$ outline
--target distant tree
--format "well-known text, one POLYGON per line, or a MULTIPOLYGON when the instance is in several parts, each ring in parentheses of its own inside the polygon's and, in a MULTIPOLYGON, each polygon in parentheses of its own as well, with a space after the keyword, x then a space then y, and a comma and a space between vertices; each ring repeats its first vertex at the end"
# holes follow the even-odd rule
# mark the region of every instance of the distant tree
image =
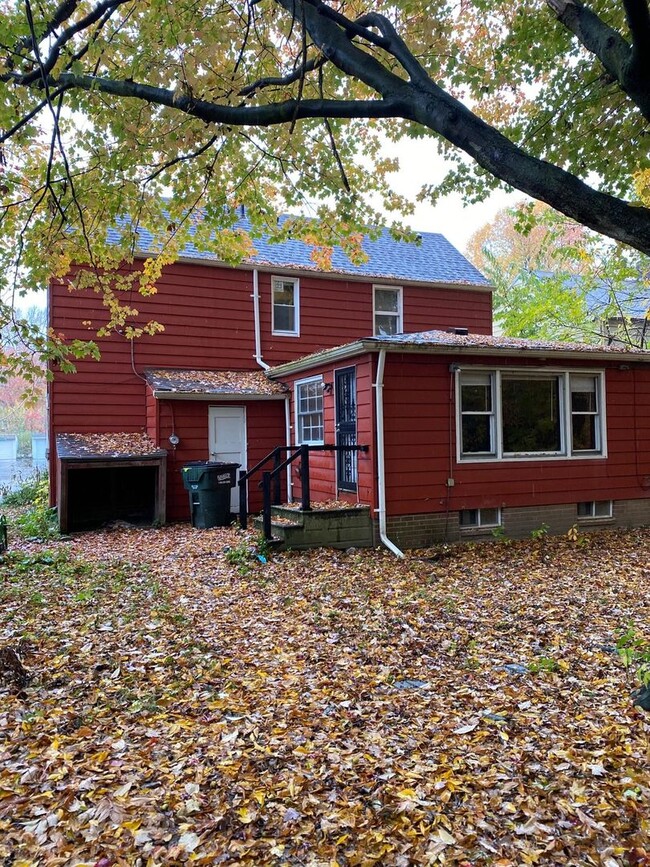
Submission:
POLYGON ((496 328, 508 336, 560 340, 579 340, 585 342, 598 342, 612 336, 606 323, 615 320, 617 338, 634 346, 643 342, 639 329, 632 326, 631 320, 644 314, 650 303, 649 282, 650 264, 647 258, 605 240, 543 205, 521 205, 499 211, 496 218, 473 234, 468 245, 468 256, 494 283, 494 312, 496 328))

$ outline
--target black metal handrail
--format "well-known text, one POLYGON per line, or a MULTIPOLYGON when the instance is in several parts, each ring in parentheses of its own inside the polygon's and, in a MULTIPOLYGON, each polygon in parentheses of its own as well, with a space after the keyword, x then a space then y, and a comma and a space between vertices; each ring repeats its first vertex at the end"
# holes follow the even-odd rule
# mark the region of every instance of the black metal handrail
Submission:
POLYGON ((239 479, 240 497, 239 522, 242 529, 247 529, 248 510, 246 482, 257 472, 273 460, 273 470, 264 470, 260 485, 263 492, 263 531, 265 539, 271 539, 271 505, 279 505, 281 498, 281 472, 298 458, 301 459, 300 473, 302 494, 301 501, 301 511, 311 511, 309 455, 311 451, 368 451, 368 445, 348 445, 344 446, 325 444, 313 445, 303 444, 297 447, 278 446, 251 469, 241 474, 239 479), (282 453, 293 451, 284 461, 280 460, 282 453))

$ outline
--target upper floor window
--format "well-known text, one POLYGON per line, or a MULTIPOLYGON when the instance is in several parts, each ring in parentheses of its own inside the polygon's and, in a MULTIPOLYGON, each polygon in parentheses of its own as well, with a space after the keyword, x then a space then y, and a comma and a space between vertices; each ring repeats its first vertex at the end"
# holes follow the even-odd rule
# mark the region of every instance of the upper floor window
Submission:
POLYGON ((495 459, 525 457, 584 456, 604 454, 603 376, 599 373, 540 372, 502 370, 486 371, 477 369, 461 371, 459 375, 458 402, 459 458, 464 459, 495 459))
POLYGON ((374 328, 374 336, 380 336, 398 334, 403 332, 402 287, 375 286, 373 298, 374 328))
POLYGON ((272 334, 299 336, 299 282, 297 278, 272 277, 272 334))
POLYGON ((322 444, 324 440, 323 397, 323 381, 321 376, 301 381, 295 383, 296 433, 296 444, 322 444))

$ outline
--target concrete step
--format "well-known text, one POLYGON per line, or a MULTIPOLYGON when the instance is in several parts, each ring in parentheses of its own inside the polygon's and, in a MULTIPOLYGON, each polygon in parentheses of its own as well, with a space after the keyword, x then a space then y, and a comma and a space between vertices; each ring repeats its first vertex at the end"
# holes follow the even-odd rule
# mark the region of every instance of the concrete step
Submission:
MULTIPOLYGON (((340 548, 373 546, 374 542, 369 507, 345 509, 301 511, 284 507, 274 506, 272 510, 272 536, 280 540, 278 547, 297 549, 305 549, 317 547, 336 547, 340 548)), ((262 519, 260 515, 254 519, 254 525, 257 529, 262 530, 262 519)))

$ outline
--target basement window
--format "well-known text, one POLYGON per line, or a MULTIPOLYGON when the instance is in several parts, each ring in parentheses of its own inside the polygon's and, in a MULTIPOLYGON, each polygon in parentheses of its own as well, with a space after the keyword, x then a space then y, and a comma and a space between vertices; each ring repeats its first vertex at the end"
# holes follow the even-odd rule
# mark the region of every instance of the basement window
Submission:
POLYGON ((585 520, 608 519, 613 517, 613 504, 611 500, 605 501, 586 501, 577 503, 577 516, 579 520, 585 520))
POLYGON ((459 511, 459 521, 461 530, 491 529, 501 526, 501 510, 498 508, 481 508, 479 509, 467 509, 459 511))

